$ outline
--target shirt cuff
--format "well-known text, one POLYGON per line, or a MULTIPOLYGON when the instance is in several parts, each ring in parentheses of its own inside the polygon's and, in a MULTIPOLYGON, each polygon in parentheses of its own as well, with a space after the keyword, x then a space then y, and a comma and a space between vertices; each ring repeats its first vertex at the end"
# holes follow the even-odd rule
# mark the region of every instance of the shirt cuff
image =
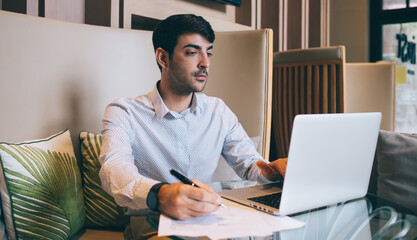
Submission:
POLYGON ((133 194, 134 209, 147 209, 146 199, 149 192, 153 185, 154 185, 161 182, 157 181, 151 179, 145 178, 143 178, 137 182, 136 183, 134 187, 133 194))

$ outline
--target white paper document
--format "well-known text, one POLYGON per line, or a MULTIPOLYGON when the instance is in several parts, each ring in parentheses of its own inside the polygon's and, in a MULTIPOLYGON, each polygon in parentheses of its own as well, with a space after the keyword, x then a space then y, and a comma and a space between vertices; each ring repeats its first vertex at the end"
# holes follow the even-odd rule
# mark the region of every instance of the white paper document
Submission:
POLYGON ((158 231, 158 236, 175 236, 198 237, 206 236, 211 239, 217 239, 232 238, 254 236, 267 236, 273 234, 273 232, 303 227, 304 223, 288 217, 276 216, 270 215, 242 205, 223 199, 223 203, 228 207, 226 208, 220 207, 215 213, 189 220, 175 220, 161 214, 158 231))

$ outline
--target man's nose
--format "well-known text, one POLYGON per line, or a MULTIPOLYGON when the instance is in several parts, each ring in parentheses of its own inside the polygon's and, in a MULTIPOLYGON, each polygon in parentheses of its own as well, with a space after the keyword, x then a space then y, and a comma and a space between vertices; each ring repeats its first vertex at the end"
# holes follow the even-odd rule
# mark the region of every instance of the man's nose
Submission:
POLYGON ((203 54, 202 53, 201 58, 199 62, 198 68, 207 68, 205 69, 209 68, 210 63, 210 59, 208 55, 207 54, 203 54))

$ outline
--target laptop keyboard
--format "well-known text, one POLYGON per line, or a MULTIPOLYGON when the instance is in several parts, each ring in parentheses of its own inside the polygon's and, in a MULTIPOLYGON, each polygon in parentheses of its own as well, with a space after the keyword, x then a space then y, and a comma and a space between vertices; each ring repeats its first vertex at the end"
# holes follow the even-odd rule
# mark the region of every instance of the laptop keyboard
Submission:
POLYGON ((276 208, 278 208, 280 201, 282 192, 278 192, 280 193, 275 193, 261 196, 248 198, 248 200, 254 201, 262 204, 276 208))

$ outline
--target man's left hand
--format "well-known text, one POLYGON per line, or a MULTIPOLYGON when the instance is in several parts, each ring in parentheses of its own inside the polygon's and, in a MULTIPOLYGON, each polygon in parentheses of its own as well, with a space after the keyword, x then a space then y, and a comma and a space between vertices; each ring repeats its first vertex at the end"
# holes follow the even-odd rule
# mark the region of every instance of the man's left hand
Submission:
POLYGON ((285 176, 286 167, 288 158, 281 158, 269 163, 260 160, 256 162, 256 164, 261 171, 262 173, 265 177, 266 178, 271 181, 276 181, 285 176))

